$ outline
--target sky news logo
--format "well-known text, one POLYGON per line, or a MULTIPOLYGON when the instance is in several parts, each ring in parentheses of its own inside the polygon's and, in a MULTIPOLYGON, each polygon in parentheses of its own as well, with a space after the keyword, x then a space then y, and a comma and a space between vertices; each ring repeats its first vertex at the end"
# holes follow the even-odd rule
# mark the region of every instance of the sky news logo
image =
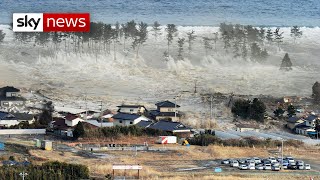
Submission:
POLYGON ((16 32, 90 32, 90 13, 13 13, 13 31, 16 32))

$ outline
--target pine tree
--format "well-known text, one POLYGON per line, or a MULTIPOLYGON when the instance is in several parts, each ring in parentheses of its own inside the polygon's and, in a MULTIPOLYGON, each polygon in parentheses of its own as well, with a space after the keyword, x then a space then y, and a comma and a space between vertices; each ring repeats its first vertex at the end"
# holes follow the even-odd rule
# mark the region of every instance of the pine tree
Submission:
POLYGON ((313 97, 316 104, 320 104, 320 84, 319 82, 315 82, 313 86, 312 87, 312 97, 313 97))
POLYGON ((213 39, 212 39, 215 45, 215 48, 214 48, 216 51, 216 45, 219 38, 218 36, 219 36, 218 32, 213 33, 214 36, 213 39))
POLYGON ((301 37, 303 33, 302 32, 300 29, 301 28, 297 26, 293 26, 291 29, 291 35, 290 33, 291 37, 295 38, 294 39, 294 43, 296 43, 296 39, 301 37))
POLYGON ((273 33, 271 29, 269 28, 267 31, 266 38, 269 44, 270 43, 273 41, 273 33))
POLYGON ((251 46, 251 57, 252 61, 259 61, 261 52, 261 49, 257 43, 252 43, 251 46))
POLYGON ((178 46, 178 58, 179 60, 183 60, 183 48, 185 40, 185 38, 178 38, 178 42, 177 40, 178 46))
POLYGON ((84 127, 82 122, 78 122, 78 123, 75 128, 73 132, 73 136, 76 140, 77 139, 80 137, 84 136, 85 132, 84 127))
POLYGON ((211 43, 211 39, 207 37, 203 37, 204 46, 205 50, 206 56, 208 56, 208 51, 212 49, 213 48, 211 43))
POLYGON ((261 61, 266 61, 269 55, 266 49, 263 49, 260 53, 260 57, 261 61))
POLYGON ((195 34, 195 32, 193 29, 192 31, 187 33, 188 43, 188 52, 189 56, 192 50, 192 46, 194 41, 195 41, 196 37, 194 34, 195 34))
POLYGON ((284 109, 283 111, 283 108, 279 106, 273 113, 275 114, 275 117, 280 118, 282 118, 285 111, 284 109))
POLYGON ((230 32, 229 34, 227 31, 224 31, 222 35, 222 38, 224 42, 224 47, 222 48, 224 48, 227 53, 228 51, 228 50, 231 46, 230 42, 231 38, 230 32))
POLYGON ((167 31, 167 53, 169 57, 170 53, 169 48, 171 44, 175 33, 178 31, 175 25, 173 24, 167 24, 166 33, 167 31))
POLYGON ((146 42, 147 38, 148 30, 147 32, 147 27, 148 27, 147 23, 145 23, 141 22, 140 24, 139 22, 139 27, 137 31, 136 32, 136 37, 135 35, 133 43, 132 45, 133 49, 136 49, 136 57, 140 56, 139 55, 139 50, 141 45, 146 42))
POLYGON ((296 115, 296 108, 292 105, 290 104, 287 109, 288 118, 289 117, 291 117, 296 115))
POLYGON ((156 40, 158 36, 161 35, 160 31, 161 31, 160 25, 161 27, 160 23, 159 23, 156 21, 155 21, 152 27, 153 35, 155 38, 156 40))
POLYGON ((283 41, 284 36, 283 38, 283 32, 280 32, 280 28, 277 28, 274 33, 274 37, 275 35, 274 40, 277 42, 279 50, 280 52, 280 45, 283 41))
POLYGON ((282 61, 280 68, 280 70, 288 70, 286 71, 291 70, 292 70, 292 63, 289 57, 288 53, 286 53, 282 61))

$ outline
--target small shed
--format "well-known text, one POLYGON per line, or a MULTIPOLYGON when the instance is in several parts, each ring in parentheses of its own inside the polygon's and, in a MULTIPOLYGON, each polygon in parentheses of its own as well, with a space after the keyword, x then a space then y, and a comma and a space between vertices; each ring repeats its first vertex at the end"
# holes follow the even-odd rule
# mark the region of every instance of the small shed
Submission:
POLYGON ((237 127, 236 131, 242 132, 249 131, 254 131, 258 132, 259 131, 259 127, 258 125, 250 124, 240 124, 236 125, 237 127))
POLYGON ((41 148, 45 150, 52 150, 52 141, 47 140, 43 140, 42 142, 41 140, 41 148))
POLYGON ((41 141, 38 139, 34 139, 35 145, 35 147, 41 148, 41 141))

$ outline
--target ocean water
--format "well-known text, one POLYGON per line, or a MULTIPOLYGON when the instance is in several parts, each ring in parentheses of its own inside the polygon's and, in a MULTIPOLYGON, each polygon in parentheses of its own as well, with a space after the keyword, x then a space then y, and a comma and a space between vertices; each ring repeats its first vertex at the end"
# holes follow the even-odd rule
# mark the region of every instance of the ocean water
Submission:
POLYGON ((87 12, 91 13, 91 21, 101 21, 106 23, 125 22, 133 19, 139 21, 150 23, 158 21, 162 24, 173 23, 178 25, 201 26, 215 26, 222 22, 226 22, 255 25, 256 26, 292 26, 294 25, 311 27, 320 26, 320 0, 42 0, 38 1, 34 0, 0 0, 0 23, 5 24, 12 22, 12 13, 17 12, 87 12))

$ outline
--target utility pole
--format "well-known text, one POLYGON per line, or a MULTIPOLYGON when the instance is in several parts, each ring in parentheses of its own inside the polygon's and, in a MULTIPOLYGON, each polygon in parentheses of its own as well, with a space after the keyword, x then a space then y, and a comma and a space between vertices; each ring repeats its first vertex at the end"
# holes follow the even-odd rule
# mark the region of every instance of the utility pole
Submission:
POLYGON ((211 121, 213 118, 213 114, 212 110, 213 106, 213 97, 211 93, 210 98, 210 117, 211 121))
POLYGON ((281 152, 281 171, 283 168, 283 147, 284 141, 282 137, 281 139, 282 143, 281 152))
POLYGON ((23 172, 19 174, 22 178, 22 180, 25 180, 25 176, 29 175, 23 171, 23 172))
POLYGON ((102 111, 102 107, 103 107, 102 101, 100 101, 100 106, 99 104, 100 108, 100 117, 101 129, 102 127, 102 122, 103 120, 101 116, 103 115, 102 111))
POLYGON ((86 115, 85 120, 87 120, 88 113, 87 108, 87 93, 85 93, 85 107, 86 115))
POLYGON ((194 93, 197 93, 197 80, 195 80, 194 91, 194 93))
POLYGON ((177 101, 177 96, 173 99, 175 99, 175 120, 176 122, 177 113, 176 115, 177 111, 176 113, 177 101))

